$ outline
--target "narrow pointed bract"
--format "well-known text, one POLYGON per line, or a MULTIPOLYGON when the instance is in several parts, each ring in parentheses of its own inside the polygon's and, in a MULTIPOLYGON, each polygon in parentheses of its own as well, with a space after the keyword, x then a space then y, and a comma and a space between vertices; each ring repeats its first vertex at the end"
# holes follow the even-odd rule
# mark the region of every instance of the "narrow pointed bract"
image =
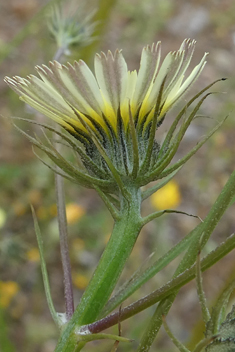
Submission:
MULTIPOLYGON (((129 178, 132 182, 136 182, 141 186, 145 184, 145 175, 149 175, 164 158, 164 153, 169 154, 169 150, 162 150, 154 136, 156 130, 162 122, 167 112, 182 96, 195 81, 205 66, 207 53, 203 57, 199 63, 185 79, 185 73, 189 66, 196 44, 195 40, 185 39, 179 50, 168 54, 160 66, 161 42, 143 48, 139 71, 129 71, 125 60, 120 49, 113 54, 109 51, 107 55, 103 53, 95 55, 95 74, 93 74, 86 64, 81 60, 72 64, 63 65, 56 61, 50 62, 48 66, 44 65, 35 67, 40 77, 29 75, 26 79, 16 76, 12 78, 5 77, 6 83, 19 95, 22 100, 60 125, 70 134, 70 138, 80 146, 77 150, 85 150, 80 156, 86 171, 80 169, 79 174, 89 175, 90 186, 94 188, 101 181, 108 181, 111 186, 112 192, 116 187, 121 188, 116 183, 117 173, 123 186, 129 178), (91 163, 96 164, 99 171, 96 175, 95 168, 90 167, 91 163), (157 156, 161 153, 160 162, 157 156), (84 158, 84 152, 89 158, 84 158)), ((155 179, 161 178, 161 174, 156 174, 155 179)), ((61 168, 66 172, 66 166, 61 168)))

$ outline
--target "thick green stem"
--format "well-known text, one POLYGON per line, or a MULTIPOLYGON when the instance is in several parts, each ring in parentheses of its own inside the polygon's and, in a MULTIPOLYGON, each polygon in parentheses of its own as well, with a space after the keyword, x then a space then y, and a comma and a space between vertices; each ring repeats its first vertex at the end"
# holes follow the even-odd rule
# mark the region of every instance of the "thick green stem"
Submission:
POLYGON ((140 190, 131 187, 127 189, 131 197, 127 200, 122 197, 121 202, 120 217, 115 223, 111 237, 103 254, 92 278, 72 318, 65 329, 57 346, 56 352, 68 352, 79 351, 83 347, 84 342, 77 344, 79 340, 79 327, 94 322, 107 302, 114 288, 135 243, 141 228, 141 220, 140 211, 141 197, 140 190))

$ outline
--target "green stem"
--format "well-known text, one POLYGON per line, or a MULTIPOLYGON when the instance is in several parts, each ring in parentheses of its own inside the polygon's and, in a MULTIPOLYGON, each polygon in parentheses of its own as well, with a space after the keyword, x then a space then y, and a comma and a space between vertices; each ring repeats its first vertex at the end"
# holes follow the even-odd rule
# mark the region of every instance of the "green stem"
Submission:
POLYGON ((72 318, 65 329, 55 351, 58 352, 65 352, 80 351, 85 342, 79 342, 79 337, 75 330, 79 331, 79 327, 94 322, 108 300, 114 288, 135 243, 141 228, 141 218, 140 213, 141 195, 140 190, 129 186, 130 199, 126 200, 123 196, 121 199, 120 217, 116 220, 111 237, 92 278, 72 318))

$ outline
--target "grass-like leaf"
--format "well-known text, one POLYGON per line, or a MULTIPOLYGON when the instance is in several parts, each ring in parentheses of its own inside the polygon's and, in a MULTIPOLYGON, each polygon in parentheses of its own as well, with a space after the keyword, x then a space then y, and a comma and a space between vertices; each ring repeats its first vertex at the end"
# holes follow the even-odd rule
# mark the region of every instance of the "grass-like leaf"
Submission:
POLYGON ((46 297, 49 309, 52 317, 57 326, 60 327, 61 324, 56 311, 54 307, 54 305, 51 294, 49 280, 47 271, 45 258, 44 256, 43 241, 41 233, 36 216, 33 206, 32 208, 31 206, 33 218, 35 231, 37 239, 39 250, 40 255, 41 267, 42 274, 44 286, 46 297))

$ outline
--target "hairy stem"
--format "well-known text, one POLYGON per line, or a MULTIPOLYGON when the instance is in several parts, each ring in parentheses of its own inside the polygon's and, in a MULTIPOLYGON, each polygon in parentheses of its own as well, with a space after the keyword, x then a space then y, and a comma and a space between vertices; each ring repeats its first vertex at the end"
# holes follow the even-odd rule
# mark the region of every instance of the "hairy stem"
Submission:
POLYGON ((121 196, 120 217, 116 220, 111 237, 89 284, 73 316, 65 329, 57 346, 56 352, 66 352, 78 351, 84 346, 84 342, 79 342, 79 328, 84 325, 94 322, 107 302, 114 288, 135 243, 141 228, 141 220, 140 211, 141 197, 140 190, 136 189, 131 186, 128 190, 131 196, 128 200, 121 196))

